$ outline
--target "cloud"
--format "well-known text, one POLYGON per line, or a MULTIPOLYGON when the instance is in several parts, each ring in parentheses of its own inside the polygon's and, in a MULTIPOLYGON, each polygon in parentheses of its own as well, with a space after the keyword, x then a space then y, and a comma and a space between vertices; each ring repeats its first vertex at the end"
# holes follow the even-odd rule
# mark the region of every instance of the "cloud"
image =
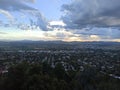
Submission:
POLYGON ((0 9, 0 13, 4 15, 9 19, 12 21, 13 19, 14 21, 14 17, 7 11, 0 9))
POLYGON ((48 23, 48 27, 47 25, 48 29, 53 30, 54 29, 58 29, 65 28, 66 24, 62 21, 60 20, 56 21, 52 20, 54 21, 49 21, 48 23))
POLYGON ((29 30, 29 27, 31 27, 35 26, 38 27, 43 30, 47 30, 47 21, 43 15, 35 8, 30 6, 29 3, 33 3, 36 1, 34 0, 0 0, 0 14, 4 14, 7 18, 14 22, 14 26, 17 22, 17 26, 24 30, 28 28, 29 30), (29 21, 29 25, 27 25, 24 23, 21 24, 14 19, 17 18, 19 19, 21 18, 17 16, 16 18, 16 14, 14 16, 14 12, 15 13, 21 13, 27 16, 28 17, 24 18, 26 21, 26 18, 30 18, 29 19, 28 23, 29 21), (34 22, 34 25, 30 23, 32 22, 30 21, 34 22), (29 26, 31 25, 30 24, 32 25, 34 26, 29 26), (32 18, 33 17, 35 18, 32 18))
POLYGON ((50 31, 44 32, 43 36, 44 34, 44 39, 47 40, 58 40, 70 42, 73 41, 82 41, 82 37, 78 36, 80 35, 75 34, 70 31, 66 31, 65 29, 55 29, 52 31, 50 31))
POLYGON ((65 23, 62 21, 52 21, 48 23, 52 26, 56 25, 61 26, 65 26, 65 23))
POLYGON ((5 32, 0 32, 0 34, 8 34, 5 32))
POLYGON ((15 11, 26 10, 36 10, 36 9, 29 6, 24 2, 32 2, 34 0, 0 0, 0 9, 11 11, 15 11))
POLYGON ((33 3, 37 0, 20 0, 22 1, 31 2, 29 3, 33 3))
POLYGON ((62 15, 62 20, 66 23, 68 28, 76 29, 76 28, 78 29, 86 27, 120 27, 120 0, 73 0, 71 4, 66 4, 62 6, 62 10, 64 13, 63 17, 62 15))
POLYGON ((81 37, 82 37, 87 40, 90 38, 94 39, 93 38, 93 37, 97 37, 98 38, 99 36, 100 40, 104 40, 107 39, 105 40, 110 39, 108 40, 112 39, 110 40, 115 39, 120 39, 120 30, 116 29, 108 28, 100 28, 102 29, 98 28, 94 28, 90 30, 83 29, 79 30, 80 29, 76 30, 73 30, 73 33, 76 34, 77 34, 81 37))
POLYGON ((48 23, 47 19, 41 14, 39 12, 36 17, 37 17, 37 21, 36 26, 41 27, 39 28, 45 31, 49 30, 48 29, 47 27, 48 23))

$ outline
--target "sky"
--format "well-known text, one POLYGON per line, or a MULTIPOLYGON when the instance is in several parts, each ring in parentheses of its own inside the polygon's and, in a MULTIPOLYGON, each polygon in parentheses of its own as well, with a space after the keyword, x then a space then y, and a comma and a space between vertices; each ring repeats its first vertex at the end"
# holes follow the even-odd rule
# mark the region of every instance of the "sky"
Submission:
POLYGON ((2 41, 9 40, 15 41, 18 40, 33 40, 37 41, 38 40, 51 41, 55 40, 68 41, 68 42, 73 41, 109 41, 120 42, 120 10, 119 12, 120 6, 120 0, 42 0, 0 0, 0 40, 4 40, 2 41))

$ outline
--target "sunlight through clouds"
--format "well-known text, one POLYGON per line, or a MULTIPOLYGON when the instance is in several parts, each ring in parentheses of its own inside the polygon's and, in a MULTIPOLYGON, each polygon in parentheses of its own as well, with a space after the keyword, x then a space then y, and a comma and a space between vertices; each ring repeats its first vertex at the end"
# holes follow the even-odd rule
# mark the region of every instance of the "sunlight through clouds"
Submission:
POLYGON ((120 1, 118 0, 110 0, 112 1, 106 0, 51 0, 42 1, 38 0, 12 0, 12 3, 11 0, 0 0, 0 40, 45 40, 45 41, 49 40, 74 41, 114 41, 119 42, 120 40, 120 12, 119 14, 120 1))

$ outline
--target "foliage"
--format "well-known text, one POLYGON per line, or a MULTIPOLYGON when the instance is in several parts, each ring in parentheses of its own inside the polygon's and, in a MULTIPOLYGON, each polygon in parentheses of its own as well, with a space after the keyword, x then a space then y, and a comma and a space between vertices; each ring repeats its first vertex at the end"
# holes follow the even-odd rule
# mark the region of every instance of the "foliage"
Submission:
POLYGON ((33 63, 23 62, 15 65, 13 65, 8 69, 8 73, 2 74, 0 77, 0 90, 119 90, 120 88, 120 81, 116 79, 110 77, 106 75, 104 75, 100 73, 95 69, 88 67, 86 67, 84 71, 72 71, 74 70, 69 71, 65 70, 62 64, 60 63, 56 64, 56 65, 54 68, 50 66, 47 62, 39 63, 33 63))

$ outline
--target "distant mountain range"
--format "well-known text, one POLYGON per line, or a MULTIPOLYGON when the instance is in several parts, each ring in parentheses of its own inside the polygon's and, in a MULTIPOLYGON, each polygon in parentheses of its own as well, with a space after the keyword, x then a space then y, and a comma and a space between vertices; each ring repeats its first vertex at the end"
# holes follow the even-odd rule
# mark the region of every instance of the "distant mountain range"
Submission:
POLYGON ((79 44, 86 45, 84 44, 91 45, 89 44, 94 45, 120 45, 120 42, 110 42, 100 41, 86 42, 79 42, 75 41, 71 42, 59 41, 37 41, 27 40, 15 41, 11 41, 8 40, 4 41, 0 41, 0 45, 3 44, 9 44, 7 43, 11 44, 13 43, 17 43, 21 44, 19 43, 24 44, 33 44, 31 43, 38 44, 79 44))

